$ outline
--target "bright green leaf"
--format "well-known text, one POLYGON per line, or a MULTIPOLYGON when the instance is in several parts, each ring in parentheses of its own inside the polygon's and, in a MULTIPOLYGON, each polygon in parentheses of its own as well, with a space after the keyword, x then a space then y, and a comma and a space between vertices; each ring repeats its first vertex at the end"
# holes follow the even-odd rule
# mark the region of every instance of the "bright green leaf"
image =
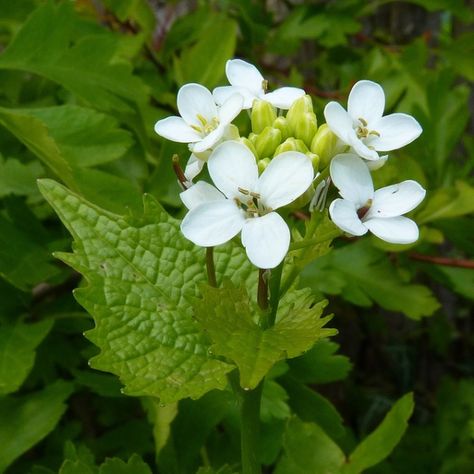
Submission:
POLYGON ((152 474, 152 473, 149 467, 138 455, 134 454, 130 458, 128 462, 124 462, 124 461, 118 458, 112 458, 106 459, 104 463, 100 466, 99 470, 99 474, 152 474))
POLYGON ((235 48, 237 32, 237 25, 235 21, 222 14, 215 13, 208 17, 206 26, 196 43, 183 51, 180 57, 174 59, 174 70, 177 78, 180 85, 191 82, 195 82, 203 85, 209 88, 212 88, 219 84, 224 75, 226 61, 233 57, 235 48))
POLYGON ((305 474, 314 473, 337 474, 344 463, 346 459, 344 454, 337 444, 334 443, 319 426, 313 423, 305 423, 295 417, 289 421, 284 439, 284 453, 276 467, 275 474, 305 474))
POLYGON ((133 110, 132 105, 146 101, 146 90, 142 82, 131 74, 131 67, 122 61, 117 61, 115 57, 118 46, 118 39, 111 35, 99 34, 78 37, 78 32, 82 29, 88 32, 85 22, 77 17, 70 2, 55 4, 47 2, 34 11, 0 57, 0 69, 13 69, 38 74, 58 83, 96 107, 106 110, 118 110, 128 112, 133 110))
POLYGON ((40 183, 40 189, 74 237, 74 254, 61 254, 60 258, 83 274, 88 282, 88 286, 75 291, 76 298, 94 317, 97 326, 86 334, 102 351, 90 361, 94 368, 114 373, 120 377, 127 394, 139 396, 147 395, 159 397, 164 404, 186 397, 198 398, 213 388, 222 388, 227 384, 225 375, 233 367, 213 357, 208 352, 208 342, 192 316, 192 303, 197 295, 197 284, 205 279, 202 250, 189 242, 180 233, 178 220, 171 218, 150 195, 145 198, 145 212, 143 217, 124 218, 96 207, 53 181, 45 180, 40 183))
POLYGON ((262 421, 269 422, 275 419, 284 419, 290 417, 290 409, 288 405, 288 395, 283 387, 278 383, 273 380, 265 379, 262 393, 261 408, 260 412, 262 421))
POLYGON ((0 327, 0 395, 8 394, 17 390, 27 377, 33 366, 36 354, 35 349, 47 335, 52 326, 52 320, 47 320, 32 324, 25 324, 18 322, 13 325, 5 325, 0 327))
POLYGON ((358 474, 377 464, 387 457, 393 450, 398 443, 408 427, 408 421, 414 409, 413 393, 408 393, 396 402, 379 426, 359 444, 351 454, 342 472, 345 474, 358 474))
POLYGON ((59 381, 41 391, 28 394, 20 398, 5 397, 0 399, 0 418, 2 422, 0 426, 0 473, 17 458, 41 440, 54 429, 66 409, 65 401, 72 392, 72 384, 59 381))
POLYGON ((309 290, 301 290, 288 292, 280 303, 275 325, 268 329, 263 329, 254 321, 259 310, 250 300, 246 291, 233 286, 226 281, 223 288, 202 287, 203 299, 195 303, 195 316, 210 337, 213 342, 212 350, 217 354, 225 356, 236 363, 240 371, 240 382, 243 388, 254 388, 278 360, 295 357, 311 347, 315 341, 322 337, 333 335, 336 331, 322 328, 331 317, 320 318, 327 301, 322 301, 314 304, 314 298, 309 290))

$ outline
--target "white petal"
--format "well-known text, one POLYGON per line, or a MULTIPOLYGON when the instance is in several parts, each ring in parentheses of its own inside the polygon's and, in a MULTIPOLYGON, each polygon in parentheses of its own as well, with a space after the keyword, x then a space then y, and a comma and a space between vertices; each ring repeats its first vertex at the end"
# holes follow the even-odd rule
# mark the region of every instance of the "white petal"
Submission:
POLYGON ((286 110, 290 108, 294 101, 306 94, 304 93, 306 92, 302 89, 291 87, 282 87, 264 95, 263 99, 269 102, 276 107, 282 109, 286 110))
POLYGON ((196 153, 200 153, 210 149, 221 139, 225 131, 225 125, 221 124, 214 130, 206 136, 201 140, 190 146, 191 151, 196 153))
POLYGON ((209 157, 208 164, 209 173, 216 187, 232 200, 235 197, 242 197, 242 195, 238 190, 238 188, 244 189, 248 191, 254 191, 258 177, 258 169, 255 157, 251 151, 242 143, 234 141, 226 141, 218 146, 209 157))
POLYGON ((204 203, 216 201, 225 199, 222 193, 219 192, 215 187, 208 183, 203 181, 199 181, 183 192, 179 194, 184 205, 189 209, 193 209, 204 203))
POLYGON ((232 96, 236 94, 240 94, 243 98, 243 102, 242 109, 248 109, 252 107, 254 101, 258 96, 247 89, 242 87, 226 86, 221 86, 223 87, 218 87, 213 90, 213 96, 216 103, 220 105, 222 104, 232 96))
POLYGON ((368 124, 368 129, 373 129, 373 124, 382 117, 385 105, 385 97, 384 92, 381 86, 374 82, 366 80, 361 80, 354 85, 349 95, 348 102, 348 112, 353 119, 357 122, 361 118, 365 120, 368 124))
POLYGON ((157 134, 172 141, 182 143, 192 143, 201 140, 200 134, 191 128, 181 117, 171 116, 156 122, 154 129, 157 134))
POLYGON ((232 86, 242 87, 247 89, 256 95, 259 95, 263 90, 263 84, 264 78, 255 66, 249 63, 239 59, 232 60, 228 60, 226 64, 226 75, 229 81, 232 86))
POLYGON ((307 190, 313 181, 314 175, 313 167, 310 159, 304 154, 299 152, 289 151, 280 154, 273 158, 260 177, 258 183, 258 192, 261 196, 261 201, 267 208, 276 209, 292 202, 307 190))
POLYGON ((357 214, 357 209, 354 203, 341 199, 336 199, 330 204, 329 211, 332 221, 341 229, 350 234, 360 236, 365 234, 367 230, 360 220, 357 214))
POLYGON ((376 218, 365 221, 364 224, 371 232, 384 241, 397 244, 407 244, 415 242, 418 238, 419 234, 418 228, 415 222, 408 218, 401 216, 400 217, 382 218, 376 218))
POLYGON ((183 86, 179 89, 177 97, 177 105, 179 113, 188 124, 201 127, 203 125, 198 118, 198 114, 208 121, 212 121, 213 118, 217 117, 217 108, 210 90, 199 84, 191 83, 183 86))
POLYGON ((355 204, 357 209, 365 205, 368 200, 372 198, 374 193, 373 184, 370 172, 362 159, 353 154, 339 154, 334 157, 330 165, 330 170, 331 178, 343 198, 355 204))
POLYGON ((222 105, 218 110, 218 115, 221 125, 226 125, 230 124, 235 117, 239 114, 243 107, 243 96, 237 93, 229 97, 222 105))
POLYGON ((191 155, 186 165, 186 167, 184 173, 185 176, 188 181, 192 182, 193 179, 201 172, 204 165, 205 161, 198 158, 195 154, 191 154, 191 155))
POLYGON ((207 247, 223 244, 231 239, 240 232, 245 221, 244 213, 237 206, 232 200, 223 199, 205 203, 198 206, 190 210, 184 218, 181 224, 181 231, 185 237, 197 245, 207 247))
POLYGON ((408 180, 403 182, 385 187, 375 191, 372 205, 364 219, 393 217, 402 215, 410 211, 420 204, 425 196, 426 192, 420 184, 412 180, 408 180))
POLYGON ((349 133, 349 137, 347 142, 352 148, 355 153, 361 157, 367 160, 375 161, 379 161, 380 157, 377 152, 373 149, 368 147, 362 140, 358 138, 354 130, 349 133))
POLYGON ((381 118, 378 122, 373 125, 373 129, 377 131, 380 135, 380 137, 375 136, 371 142, 371 144, 377 151, 388 151, 398 149, 412 142, 422 133, 422 129, 420 125, 412 116, 401 113, 396 113, 381 118))
POLYGON ((327 104, 324 110, 324 114, 327 124, 333 133, 337 135, 344 143, 349 143, 350 136, 355 133, 353 129, 353 121, 351 117, 343 107, 338 103, 333 101, 327 104))
POLYGON ((388 159, 388 155, 384 155, 379 157, 379 159, 375 160, 368 160, 365 162, 370 171, 374 171, 379 169, 384 166, 388 159))
POLYGON ((290 234, 288 226, 280 215, 274 212, 272 212, 261 217, 247 219, 242 229, 242 243, 246 249, 247 255, 252 263, 258 267, 264 269, 268 269, 276 267, 284 258, 288 251, 290 240, 290 234))

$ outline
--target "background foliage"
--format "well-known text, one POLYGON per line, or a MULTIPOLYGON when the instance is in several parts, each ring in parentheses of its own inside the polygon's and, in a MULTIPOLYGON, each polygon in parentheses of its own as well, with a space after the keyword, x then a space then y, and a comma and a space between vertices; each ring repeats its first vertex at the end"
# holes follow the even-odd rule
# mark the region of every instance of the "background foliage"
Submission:
MULTIPOLYGON (((35 180, 53 177, 93 204, 134 221, 143 211, 141 193, 150 193, 177 219, 183 215, 169 158, 175 151, 187 159, 186 148, 160 139, 153 131, 155 121, 174 112, 176 91, 183 83, 197 81, 211 88, 224 82, 224 62, 236 55, 256 64, 273 85, 286 84, 303 87, 314 97, 318 118, 327 100, 345 101, 353 82, 364 78, 380 82, 386 91, 388 109, 413 114, 422 124, 425 133, 373 175, 378 186, 413 178, 429 190, 426 200, 414 215, 421 228, 421 240, 409 248, 386 244, 373 238, 338 241, 335 250, 306 267, 301 281, 320 295, 331 295, 332 326, 340 331, 335 338, 318 342, 312 350, 286 364, 277 363, 265 384, 262 411, 263 433, 262 463, 279 474, 336 471, 349 459, 351 468, 340 472, 459 474, 473 472, 474 400, 471 317, 474 294, 473 152, 470 84, 474 81, 472 10, 462 0, 265 2, 239 1, 166 2, 138 0, 16 1, 0 0, 0 470, 9 473, 196 473, 233 473, 232 466, 218 470, 224 463, 239 463, 237 412, 227 391, 213 390, 196 401, 187 399, 164 406, 131 377, 124 391, 143 397, 127 397, 115 376, 89 368, 87 361, 99 351, 82 333, 93 328, 91 319, 70 292, 81 283, 79 275, 52 257, 52 252, 69 251, 72 240, 40 193, 35 180), (414 408, 408 392, 414 391, 415 408, 402 441, 392 453, 414 408), (314 447, 324 451, 324 466, 314 447)), ((93 365, 105 370, 114 362, 103 355, 93 365)), ((233 350, 229 341, 222 341, 221 351, 233 350)), ((81 304, 87 300, 87 290, 79 290, 81 304)))

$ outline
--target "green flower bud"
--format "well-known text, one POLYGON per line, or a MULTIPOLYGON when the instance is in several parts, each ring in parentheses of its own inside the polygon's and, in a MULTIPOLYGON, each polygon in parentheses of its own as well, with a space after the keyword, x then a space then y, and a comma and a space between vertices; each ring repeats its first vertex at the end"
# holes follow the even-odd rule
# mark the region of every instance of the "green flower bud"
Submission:
POLYGON ((277 118, 275 109, 273 105, 266 101, 256 99, 258 100, 254 100, 251 112, 251 120, 252 132, 258 134, 262 132, 267 126, 272 126, 276 118, 277 118))
POLYGON ((289 151, 298 151, 304 153, 310 152, 306 146, 303 141, 290 137, 285 140, 281 145, 279 145, 275 151, 274 156, 276 156, 281 153, 289 151))
POLYGON ((312 153, 317 154, 320 158, 320 167, 324 168, 329 165, 332 158, 336 155, 344 151, 346 145, 339 141, 337 136, 330 130, 327 124, 322 124, 319 128, 312 141, 310 149, 312 153))
POLYGON ((238 140, 240 137, 239 130, 237 126, 233 124, 229 124, 225 129, 224 138, 227 140, 238 140))
POLYGON ((317 120, 316 115, 312 112, 306 112, 300 116, 295 129, 293 132, 293 134, 296 138, 301 139, 309 148, 317 131, 317 120))
POLYGON ((278 128, 281 132, 283 141, 287 139, 290 135, 289 129, 286 117, 280 116, 276 118, 276 119, 273 123, 273 128, 278 128))
POLYGON ((252 132, 251 132, 248 137, 248 138, 254 146, 256 143, 256 141, 258 137, 258 135, 252 132))
POLYGON ((315 171, 318 171, 320 162, 320 159, 318 155, 311 152, 307 152, 306 154, 311 160, 313 167, 315 171))
POLYGON ((270 158, 267 157, 258 161, 258 169, 260 174, 263 172, 270 162, 271 161, 270 158))
POLYGON ((268 157, 273 156, 274 151, 281 142, 281 132, 279 129, 271 127, 266 127, 257 137, 255 142, 255 146, 257 153, 257 157, 268 157))
POLYGON ((247 146, 254 155, 256 157, 257 157, 257 153, 254 145, 252 142, 252 141, 245 137, 242 137, 238 140, 242 143, 247 146))

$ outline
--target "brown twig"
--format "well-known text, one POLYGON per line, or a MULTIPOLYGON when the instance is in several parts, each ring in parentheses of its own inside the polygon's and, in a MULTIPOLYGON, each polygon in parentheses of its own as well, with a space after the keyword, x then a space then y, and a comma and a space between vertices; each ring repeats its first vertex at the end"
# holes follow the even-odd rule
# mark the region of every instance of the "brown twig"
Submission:
POLYGON ((453 267, 474 269, 474 260, 460 259, 444 257, 433 256, 416 253, 410 253, 408 257, 414 260, 423 261, 439 265, 449 266, 453 267))

